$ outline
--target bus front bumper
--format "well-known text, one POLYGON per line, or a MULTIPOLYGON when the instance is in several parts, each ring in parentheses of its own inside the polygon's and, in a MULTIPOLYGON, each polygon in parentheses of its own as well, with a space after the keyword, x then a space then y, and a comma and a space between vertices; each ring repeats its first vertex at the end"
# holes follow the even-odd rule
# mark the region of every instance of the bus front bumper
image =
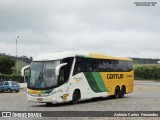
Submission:
POLYGON ((27 97, 28 101, 32 102, 45 103, 50 103, 48 102, 53 103, 58 103, 57 99, 55 99, 57 98, 52 95, 50 95, 43 97, 39 96, 35 96, 28 94, 27 93, 27 97))

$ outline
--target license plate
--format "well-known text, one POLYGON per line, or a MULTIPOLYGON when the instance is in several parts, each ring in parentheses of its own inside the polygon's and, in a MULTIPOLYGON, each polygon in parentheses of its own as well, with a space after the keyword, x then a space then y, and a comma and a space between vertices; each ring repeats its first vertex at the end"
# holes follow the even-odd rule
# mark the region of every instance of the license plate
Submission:
POLYGON ((37 98, 37 101, 41 102, 42 100, 43 102, 43 98, 37 98))

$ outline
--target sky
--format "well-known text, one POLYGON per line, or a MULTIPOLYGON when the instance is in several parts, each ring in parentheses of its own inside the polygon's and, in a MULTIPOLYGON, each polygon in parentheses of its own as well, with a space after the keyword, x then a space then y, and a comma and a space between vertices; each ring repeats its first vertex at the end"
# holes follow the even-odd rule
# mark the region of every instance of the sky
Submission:
POLYGON ((159 0, 149 0, 146 2, 158 2, 153 6, 136 6, 135 2, 145 2, 145 0, 78 0, 0 0, 0 53, 3 53, 12 55, 16 55, 16 39, 17 41, 17 52, 18 56, 24 55, 30 57, 30 56, 35 57, 40 54, 48 52, 61 51, 84 51, 95 52, 110 55, 122 57, 129 57, 152 58, 160 58, 160 13, 159 15, 160 8, 160 4, 159 0))

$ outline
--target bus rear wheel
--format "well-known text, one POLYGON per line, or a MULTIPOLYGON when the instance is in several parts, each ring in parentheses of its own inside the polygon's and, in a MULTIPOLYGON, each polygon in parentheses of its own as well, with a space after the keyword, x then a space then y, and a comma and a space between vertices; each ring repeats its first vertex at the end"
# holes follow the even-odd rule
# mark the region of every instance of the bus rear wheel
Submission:
POLYGON ((125 86, 122 86, 120 93, 120 98, 124 98, 125 92, 126 94, 125 86))
POLYGON ((114 98, 116 99, 120 97, 120 88, 117 86, 115 89, 114 98))
POLYGON ((79 90, 75 90, 73 93, 72 100, 72 104, 77 104, 80 98, 80 91, 79 90))

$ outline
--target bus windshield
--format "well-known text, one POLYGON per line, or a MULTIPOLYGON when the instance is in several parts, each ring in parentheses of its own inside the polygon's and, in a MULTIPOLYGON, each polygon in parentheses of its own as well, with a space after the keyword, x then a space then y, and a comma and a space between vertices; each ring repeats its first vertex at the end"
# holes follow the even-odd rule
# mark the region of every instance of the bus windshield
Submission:
POLYGON ((56 66, 60 64, 60 61, 58 60, 56 61, 47 61, 43 62, 45 61, 41 62, 32 62, 30 69, 30 75, 28 83, 28 88, 37 89, 45 89, 53 87, 57 85, 57 80, 55 74, 55 70, 56 66))

